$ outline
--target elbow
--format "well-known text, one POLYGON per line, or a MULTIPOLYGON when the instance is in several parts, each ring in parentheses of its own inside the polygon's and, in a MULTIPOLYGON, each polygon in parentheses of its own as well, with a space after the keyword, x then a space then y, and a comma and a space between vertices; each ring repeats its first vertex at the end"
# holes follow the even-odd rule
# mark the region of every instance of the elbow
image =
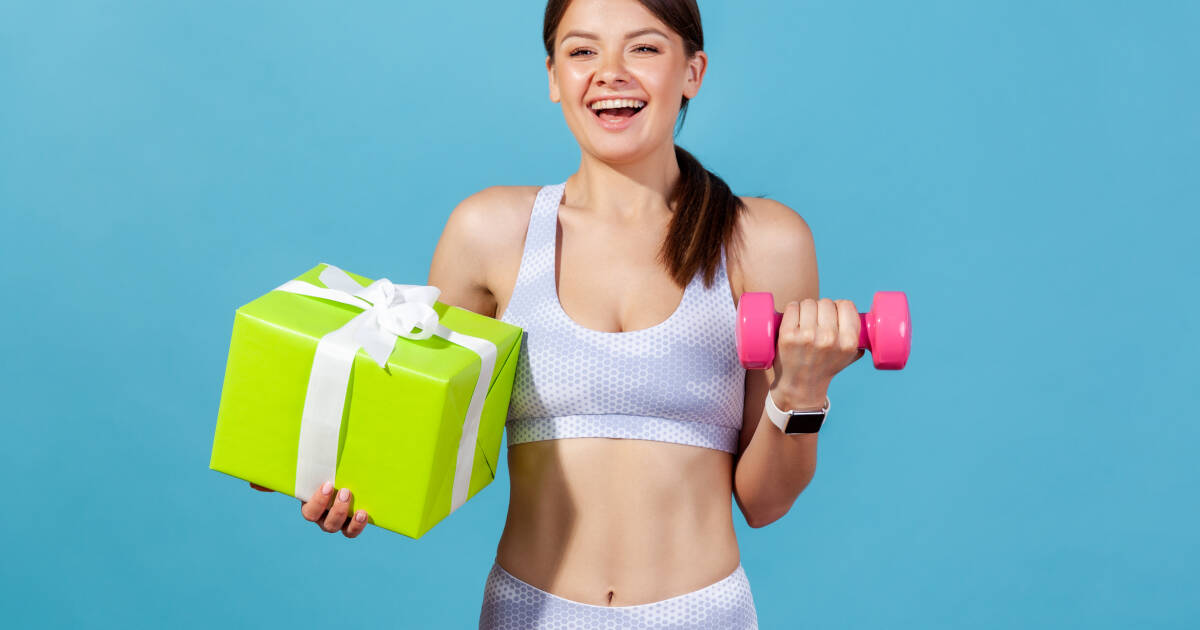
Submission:
POLYGON ((751 515, 746 515, 746 523, 752 528, 756 529, 764 527, 779 519, 775 518, 766 519, 768 518, 757 518, 751 515))
POLYGON ((797 498, 807 487, 812 480, 815 469, 811 469, 802 480, 796 480, 799 486, 784 487, 778 486, 762 487, 739 485, 736 478, 734 493, 737 504, 750 527, 756 529, 764 527, 780 519, 788 513, 797 498))
POLYGON ((782 518, 789 512, 795 501, 807 486, 812 477, 810 475, 807 481, 793 494, 789 494, 790 498, 778 495, 775 500, 771 501, 764 500, 743 502, 739 496, 738 504, 749 526, 756 529, 764 527, 782 518))
POLYGON ((790 510, 791 504, 782 506, 769 508, 762 508, 751 511, 743 510, 743 513, 749 526, 756 529, 764 527, 782 518, 790 510))

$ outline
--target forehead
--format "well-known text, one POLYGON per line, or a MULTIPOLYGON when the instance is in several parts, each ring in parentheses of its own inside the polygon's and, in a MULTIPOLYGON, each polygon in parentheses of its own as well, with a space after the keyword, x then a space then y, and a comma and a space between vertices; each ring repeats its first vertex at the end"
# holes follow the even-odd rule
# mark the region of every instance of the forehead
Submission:
MULTIPOLYGON (((592 35, 604 38, 622 38, 631 33, 652 29, 668 39, 679 39, 679 36, 637 0, 573 0, 564 14, 556 32, 558 41, 563 41, 569 37, 576 37, 592 35)), ((646 36, 655 36, 652 32, 646 36)))

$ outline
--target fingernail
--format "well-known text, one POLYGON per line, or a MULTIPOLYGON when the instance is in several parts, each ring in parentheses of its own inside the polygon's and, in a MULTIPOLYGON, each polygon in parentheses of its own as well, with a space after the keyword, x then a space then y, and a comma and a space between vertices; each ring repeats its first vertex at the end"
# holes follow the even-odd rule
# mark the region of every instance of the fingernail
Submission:
POLYGON ((338 498, 340 501, 345 502, 349 500, 350 492, 347 488, 343 488, 339 491, 338 498))
POLYGON ((355 520, 361 523, 366 522, 367 516, 366 511, 361 510, 355 515, 355 520))
POLYGON ((322 485, 321 490, 323 494, 328 495, 332 492, 333 487, 333 483, 331 481, 327 481, 322 485))

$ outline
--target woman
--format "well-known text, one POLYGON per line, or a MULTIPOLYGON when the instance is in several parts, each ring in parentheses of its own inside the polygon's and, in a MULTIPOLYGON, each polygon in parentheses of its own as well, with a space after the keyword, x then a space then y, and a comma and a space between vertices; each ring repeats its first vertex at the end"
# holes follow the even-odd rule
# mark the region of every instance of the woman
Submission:
MULTIPOLYGON (((480 611, 480 628, 583 627, 757 627, 753 598, 740 562, 729 500, 731 492, 750 526, 759 528, 782 517, 815 473, 817 433, 785 434, 764 412, 768 394, 780 410, 821 410, 832 377, 858 357, 859 318, 851 301, 818 299, 818 275, 811 232, 799 214, 774 200, 735 197, 726 184, 673 142, 676 120, 700 89, 707 63, 696 0, 549 0, 544 27, 550 97, 561 109, 581 149, 580 169, 557 187, 491 187, 464 200, 451 214, 432 260, 429 284, 440 287, 442 301, 519 325, 526 330, 508 420, 511 503, 480 611), (743 291, 770 291, 785 308, 774 366, 749 373, 739 365, 734 348, 735 304, 743 291)), ((327 484, 301 508, 305 518, 354 538, 366 525, 364 511, 348 519, 349 491, 327 484)))

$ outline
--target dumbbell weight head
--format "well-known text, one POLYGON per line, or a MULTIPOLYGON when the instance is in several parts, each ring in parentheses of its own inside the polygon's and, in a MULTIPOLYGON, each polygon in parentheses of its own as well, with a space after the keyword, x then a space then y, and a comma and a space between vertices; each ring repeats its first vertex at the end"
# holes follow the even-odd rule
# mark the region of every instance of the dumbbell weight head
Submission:
POLYGON ((863 327, 866 331, 868 345, 863 346, 860 335, 860 346, 870 349, 875 367, 882 370, 897 370, 905 368, 911 349, 911 318, 906 294, 899 291, 880 291, 875 294, 871 310, 865 314, 861 314, 863 327))
POLYGON ((767 369, 773 364, 776 348, 777 333, 780 319, 776 317, 772 293, 768 292, 743 292, 737 306, 736 345, 739 360, 746 369, 767 369))
MULTIPOLYGON (((906 295, 898 291, 880 291, 875 294, 871 310, 867 313, 860 313, 860 334, 858 347, 871 351, 874 365, 878 369, 895 370, 902 369, 906 364, 911 349, 911 323, 906 295)), ((772 294, 764 292, 744 292, 738 304, 736 342, 739 360, 746 369, 766 369, 773 364, 776 348, 777 331, 783 315, 775 311, 772 294)))

